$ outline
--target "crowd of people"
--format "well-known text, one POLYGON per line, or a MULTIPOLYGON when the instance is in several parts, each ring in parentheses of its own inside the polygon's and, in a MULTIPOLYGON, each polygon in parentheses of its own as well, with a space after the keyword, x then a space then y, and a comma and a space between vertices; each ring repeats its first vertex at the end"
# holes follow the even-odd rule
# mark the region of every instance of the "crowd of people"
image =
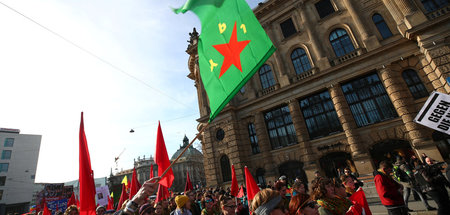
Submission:
MULTIPOLYGON (((364 184, 352 173, 350 169, 346 168, 340 178, 327 178, 322 176, 317 172, 316 177, 310 182, 310 186, 299 178, 288 185, 286 176, 282 176, 274 183, 270 182, 262 188, 251 200, 247 201, 246 196, 239 198, 230 195, 230 188, 224 189, 218 187, 198 190, 191 190, 184 193, 175 194, 168 199, 156 202, 155 199, 149 198, 157 189, 156 178, 146 181, 132 200, 128 200, 116 210, 108 210, 103 206, 99 206, 96 211, 97 215, 115 214, 120 215, 235 215, 332 215, 371 214, 370 210, 364 195, 354 198, 358 192, 364 194, 362 188, 364 184)), ((424 157, 422 161, 412 156, 408 161, 399 156, 394 164, 387 161, 380 162, 379 167, 374 173, 374 183, 382 204, 386 207, 388 215, 406 215, 411 211, 408 207, 408 201, 411 192, 416 193, 423 203, 427 210, 437 210, 428 204, 426 195, 430 195, 437 205, 438 215, 445 214, 450 214, 450 203, 446 187, 450 187, 450 182, 443 176, 441 163, 435 163, 430 157, 424 157)), ((75 215, 79 213, 76 206, 72 205, 65 211, 64 215, 75 215)))

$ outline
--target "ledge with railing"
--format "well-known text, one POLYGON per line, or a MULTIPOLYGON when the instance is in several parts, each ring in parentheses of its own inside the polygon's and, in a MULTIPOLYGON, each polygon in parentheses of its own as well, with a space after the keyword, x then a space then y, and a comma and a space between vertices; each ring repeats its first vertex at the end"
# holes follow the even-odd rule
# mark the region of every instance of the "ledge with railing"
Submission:
POLYGON ((280 85, 278 83, 274 85, 262 90, 258 92, 258 96, 260 96, 258 97, 266 95, 273 92, 278 89, 279 89, 280 85))
POLYGON ((318 71, 317 67, 314 67, 309 70, 298 74, 293 78, 295 83, 295 81, 299 81, 305 79, 314 75, 318 73, 318 71))
POLYGON ((363 49, 359 48, 347 54, 337 58, 333 59, 331 63, 334 67, 334 65, 338 65, 347 61, 363 54, 363 49))
POLYGON ((450 4, 448 5, 447 5, 434 11, 430 12, 425 14, 428 19, 431 20, 446 14, 450 13, 450 4))

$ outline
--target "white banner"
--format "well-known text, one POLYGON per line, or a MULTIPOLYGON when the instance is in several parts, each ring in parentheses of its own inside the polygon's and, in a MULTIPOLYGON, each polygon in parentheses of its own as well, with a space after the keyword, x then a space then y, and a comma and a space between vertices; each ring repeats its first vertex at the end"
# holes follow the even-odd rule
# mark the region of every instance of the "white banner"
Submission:
POLYGON ((418 123, 433 129, 437 131, 445 133, 450 135, 450 95, 442 93, 437 92, 433 92, 429 97, 424 105, 414 120, 414 122, 418 123))
POLYGON ((97 187, 96 190, 96 194, 97 204, 101 205, 102 206, 106 206, 108 203, 108 196, 110 195, 109 192, 108 186, 103 186, 101 187, 97 187))

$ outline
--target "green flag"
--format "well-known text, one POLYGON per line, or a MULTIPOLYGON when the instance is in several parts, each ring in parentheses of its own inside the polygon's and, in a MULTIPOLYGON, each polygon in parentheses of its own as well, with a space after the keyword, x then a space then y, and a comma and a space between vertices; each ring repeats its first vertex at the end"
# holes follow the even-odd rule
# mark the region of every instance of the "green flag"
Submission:
POLYGON ((200 19, 202 28, 198 43, 198 49, 200 73, 201 78, 208 96, 211 111, 209 121, 211 122, 225 106, 275 51, 275 48, 267 35, 245 0, 188 0, 183 7, 175 10, 176 13, 184 13, 189 10, 195 13, 200 19))

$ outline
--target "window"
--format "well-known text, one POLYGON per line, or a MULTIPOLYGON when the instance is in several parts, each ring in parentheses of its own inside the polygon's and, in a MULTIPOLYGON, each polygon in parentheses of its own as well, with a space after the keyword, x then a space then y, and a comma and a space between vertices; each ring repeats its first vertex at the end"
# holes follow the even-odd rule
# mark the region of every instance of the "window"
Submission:
POLYGON ((411 69, 406 69, 408 70, 403 71, 402 76, 407 85, 409 89, 409 90, 414 98, 417 99, 425 97, 427 97, 429 94, 421 80, 415 71, 411 69))
POLYGON ((256 154, 260 153, 260 151, 258 143, 258 139, 256 133, 255 127, 253 123, 249 123, 248 126, 248 130, 251 146, 252 150, 252 154, 256 154))
POLYGON ((4 147, 13 147, 14 143, 14 138, 6 138, 4 143, 4 147))
POLYGON ((8 172, 9 164, 10 163, 0 163, 0 172, 8 172))
POLYGON ((309 135, 311 139, 316 139, 322 137, 327 136, 334 133, 342 131, 342 127, 339 120, 329 93, 330 92, 326 91, 321 93, 311 96, 300 101, 300 105, 304 118, 308 131, 309 135))
POLYGON ((272 149, 276 149, 295 144, 297 143, 297 138, 295 130, 293 125, 288 106, 285 106, 278 108, 265 113, 264 116, 268 131, 271 145, 272 149))
POLYGON ((3 190, 0 190, 0 200, 2 200, 3 192, 3 190))
POLYGON ((263 89, 266 89, 275 85, 275 80, 274 80, 271 68, 269 65, 266 64, 262 66, 259 72, 260 79, 261 83, 263 89))
POLYGON ((216 138, 218 141, 222 141, 224 139, 225 133, 223 129, 219 128, 216 132, 216 138))
POLYGON ((330 0, 321 0, 315 4, 315 6, 320 18, 323 18, 335 12, 335 10, 330 0))
POLYGON ((292 35, 296 33, 297 31, 295 27, 291 18, 288 19, 280 24, 280 25, 284 38, 287 38, 292 35))
POLYGON ((264 176, 265 172, 266 171, 262 168, 258 168, 256 171, 256 177, 257 183, 261 185, 265 185, 266 183, 264 176))
POLYGON ((383 18, 380 14, 374 14, 372 17, 372 19, 374 23, 382 37, 384 39, 388 38, 392 36, 392 34, 389 28, 383 18))
POLYGON ((292 63, 293 63, 296 74, 298 74, 302 73, 311 69, 311 66, 308 57, 305 52, 304 49, 299 48, 297 49, 296 49, 292 52, 291 57, 292 63))
POLYGON ((7 160, 11 159, 11 155, 12 151, 10 150, 3 150, 2 153, 1 159, 3 160, 7 160))
MULTIPOLYGON (((33 181, 35 179, 35 175, 31 175, 30 177, 33 181)), ((146 178, 147 181, 149 178, 146 178)))
POLYGON ((331 32, 329 39, 332 46, 337 57, 340 57, 351 52, 355 49, 352 43, 350 38, 345 30, 340 28, 331 32))
POLYGON ((220 162, 222 174, 223 182, 231 181, 231 169, 229 159, 226 155, 224 155, 220 158, 220 162))
POLYGON ((0 186, 4 186, 6 181, 6 176, 0 176, 0 186))
POLYGON ((395 118, 398 116, 377 74, 373 74, 366 76, 342 85, 342 89, 348 104, 358 127, 360 127, 395 118))
POLYGON ((427 11, 428 12, 432 12, 444 7, 445 6, 449 4, 449 1, 447 0, 421 0, 422 3, 424 7, 427 11))

